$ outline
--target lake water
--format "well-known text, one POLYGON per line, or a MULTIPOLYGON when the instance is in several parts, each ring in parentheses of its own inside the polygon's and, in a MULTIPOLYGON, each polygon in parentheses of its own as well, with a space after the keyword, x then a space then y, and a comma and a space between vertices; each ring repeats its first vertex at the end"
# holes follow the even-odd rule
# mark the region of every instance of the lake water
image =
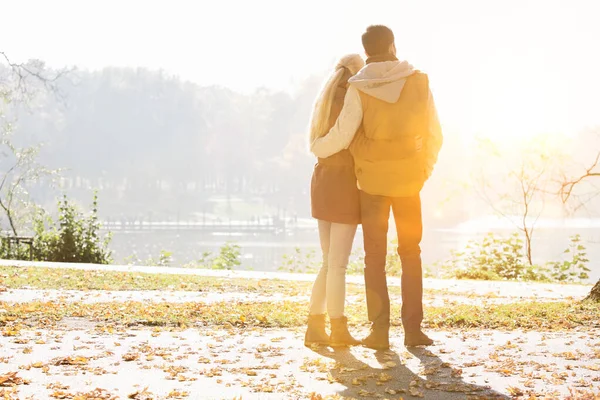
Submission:
MULTIPOLYGON (((181 229, 113 229, 113 238, 111 248, 114 252, 115 263, 122 263, 124 259, 136 253, 138 259, 145 260, 151 257, 157 258, 162 249, 173 253, 172 266, 180 266, 201 258, 202 253, 208 251, 215 253, 225 242, 233 242, 241 247, 242 259, 241 269, 267 270, 271 271, 276 270, 284 264, 284 255, 293 255, 296 248, 300 248, 303 254, 313 253, 315 257, 320 257, 317 227, 315 221, 305 220, 300 222, 303 228, 292 235, 274 235, 266 233, 244 234, 237 232, 213 233, 192 229, 182 224, 181 229)), ((600 219, 588 219, 572 220, 541 220, 537 223, 533 242, 534 262, 542 264, 550 261, 563 259, 571 235, 580 234, 582 238, 582 244, 586 246, 589 260, 588 266, 592 269, 591 280, 596 281, 600 276, 600 219)), ((448 258, 453 250, 462 249, 470 239, 478 238, 490 231, 503 234, 507 234, 515 230, 509 222, 494 218, 483 218, 479 220, 468 221, 451 229, 425 230, 422 245, 424 265, 432 266, 448 258)), ((362 249, 362 234, 359 229, 355 239, 355 249, 362 249)), ((394 232, 391 224, 389 232, 394 232)))

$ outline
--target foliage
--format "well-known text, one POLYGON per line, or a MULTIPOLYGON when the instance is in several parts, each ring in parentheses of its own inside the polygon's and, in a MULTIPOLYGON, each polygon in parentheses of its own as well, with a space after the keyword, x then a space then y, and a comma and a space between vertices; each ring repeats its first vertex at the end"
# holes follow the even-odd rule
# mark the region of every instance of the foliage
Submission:
POLYGON ((347 269, 347 274, 352 275, 364 275, 364 259, 365 255, 364 250, 361 246, 357 248, 352 250, 347 269))
POLYGON ((555 261, 548 264, 551 269, 551 276, 555 281, 564 282, 574 282, 589 279, 588 273, 590 270, 587 266, 588 260, 585 246, 581 242, 581 236, 578 234, 571 237, 571 242, 569 247, 563 253, 571 255, 571 260, 555 261))
POLYGON ((459 279, 492 280, 542 281, 549 282, 578 282, 589 278, 585 248, 581 242, 580 235, 571 236, 571 242, 564 254, 571 254, 571 260, 550 262, 545 266, 529 265, 524 254, 525 245, 520 235, 516 232, 508 237, 500 237, 490 232, 481 240, 471 240, 467 245, 465 251, 452 253, 452 257, 444 263, 442 267, 445 277, 459 279))
POLYGON ((215 255, 210 251, 206 251, 202 253, 199 259, 194 262, 188 263, 183 267, 190 268, 202 268, 226 270, 231 270, 241 265, 241 246, 228 242, 219 248, 219 254, 215 255))
MULTIPOLYGON (((184 268, 204 268, 215 269, 232 270, 241 265, 241 250, 240 246, 232 243, 227 243, 219 248, 219 255, 214 255, 209 251, 203 252, 198 260, 184 265, 184 268)), ((173 259, 173 253, 162 249, 157 257, 150 257, 145 260, 140 259, 135 253, 124 260, 128 265, 159 266, 171 266, 173 259)))
POLYGON ((322 263, 321 259, 317 259, 316 251, 312 249, 304 251, 299 247, 295 247, 293 254, 284 254, 282 257, 282 264, 278 269, 281 271, 296 273, 317 273, 321 267, 322 263))
MULTIPOLYGON (((279 268, 280 271, 299 273, 314 273, 318 272, 322 265, 322 261, 317 256, 317 251, 312 249, 303 251, 300 247, 296 247, 293 254, 284 254, 282 264, 279 268)), ((387 246, 386 269, 388 275, 393 276, 401 276, 401 263, 397 251, 397 239, 394 238, 389 241, 387 246)), ((364 258, 365 254, 363 248, 354 248, 350 256, 347 268, 347 274, 354 275, 362 275, 364 268, 364 258)))
POLYGON ((387 248, 386 263, 386 271, 388 275, 393 276, 401 276, 402 270, 402 265, 397 251, 398 247, 398 243, 396 237, 388 242, 387 248))
POLYGON ((231 243, 227 243, 220 248, 219 255, 213 259, 211 264, 213 269, 231 270, 241 265, 240 257, 241 255, 241 246, 231 243))
POLYGON ((111 252, 108 248, 111 238, 111 233, 101 236, 100 231, 100 223, 98 219, 98 197, 94 194, 91 213, 84 215, 75 205, 70 202, 66 196, 58 203, 58 221, 54 222, 51 217, 40 210, 34 221, 34 259, 39 261, 70 262, 105 264, 111 263, 111 252))
POLYGON ((164 250, 161 250, 158 257, 156 259, 152 257, 146 260, 145 265, 150 266, 170 266, 173 260, 172 257, 172 252, 164 250))
POLYGON ((18 244, 13 241, 9 243, 9 239, 13 236, 11 235, 2 235, 0 238, 0 259, 26 260, 30 260, 30 250, 29 245, 22 243, 18 243, 18 244))
POLYGON ((167 267, 172 265, 173 259, 173 253, 169 251, 162 249, 157 257, 151 256, 144 260, 140 259, 136 253, 129 256, 124 259, 125 264, 130 265, 139 265, 148 266, 167 267))
POLYGON ((464 251, 454 251, 451 258, 442 265, 446 277, 458 279, 501 280, 522 280, 545 281, 549 279, 544 270, 528 264, 525 259, 523 241, 518 233, 512 234, 507 238, 488 233, 481 241, 473 240, 469 241, 464 251))
POLYGON ((213 253, 210 251, 206 251, 202 253, 200 257, 197 261, 186 264, 184 267, 189 268, 205 268, 212 267, 213 253))

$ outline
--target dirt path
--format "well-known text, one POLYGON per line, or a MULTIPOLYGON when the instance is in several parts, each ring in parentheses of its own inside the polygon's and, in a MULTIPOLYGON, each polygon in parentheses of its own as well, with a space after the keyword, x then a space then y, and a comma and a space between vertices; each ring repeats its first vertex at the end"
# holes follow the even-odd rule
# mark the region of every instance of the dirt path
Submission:
POLYGON ((302 331, 265 329, 231 330, 201 328, 175 332, 158 329, 146 329, 100 332, 85 320, 69 319, 59 329, 51 331, 41 329, 22 331, 18 337, 0 337, 0 376, 16 371, 17 377, 31 382, 15 386, 20 399, 73 398, 75 394, 91 393, 98 387, 97 398, 127 398, 146 389, 147 397, 139 395, 128 398, 184 398, 199 399, 310 398, 311 393, 360 398, 407 398, 424 396, 428 399, 499 398, 520 394, 563 398, 570 388, 600 391, 600 330, 565 333, 475 331, 470 333, 439 331, 430 333, 439 344, 429 349, 416 349, 409 352, 401 343, 402 338, 399 330, 392 331, 392 350, 379 353, 362 347, 334 350, 330 348, 309 349, 302 346, 302 331))

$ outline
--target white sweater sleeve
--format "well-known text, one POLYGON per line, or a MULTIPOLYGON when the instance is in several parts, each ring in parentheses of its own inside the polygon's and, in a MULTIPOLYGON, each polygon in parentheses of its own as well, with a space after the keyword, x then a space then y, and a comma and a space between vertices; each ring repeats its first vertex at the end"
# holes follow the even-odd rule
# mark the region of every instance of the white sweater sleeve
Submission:
POLYGON ((335 124, 326 135, 315 140, 311 145, 311 152, 316 156, 322 158, 328 157, 344 149, 347 149, 352 141, 356 132, 360 126, 363 116, 362 104, 360 96, 356 88, 350 86, 346 94, 343 107, 335 124))

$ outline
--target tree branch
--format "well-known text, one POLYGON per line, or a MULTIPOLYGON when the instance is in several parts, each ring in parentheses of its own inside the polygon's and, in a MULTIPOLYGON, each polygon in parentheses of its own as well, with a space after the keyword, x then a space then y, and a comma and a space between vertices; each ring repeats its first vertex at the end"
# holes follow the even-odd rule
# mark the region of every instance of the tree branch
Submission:
POLYGON ((592 177, 600 177, 600 172, 594 172, 595 168, 597 167, 600 162, 600 152, 598 152, 593 163, 587 168, 585 172, 577 178, 572 180, 563 182, 560 189, 559 194, 564 204, 568 202, 571 197, 573 193, 574 188, 578 185, 583 181, 592 177))
POLYGON ((15 169, 18 165, 18 163, 17 163, 7 171, 4 175, 1 183, 0 184, 0 191, 2 190, 5 184, 8 177, 15 169))
POLYGON ((25 63, 18 63, 12 62, 5 52, 0 51, 0 59, 4 60, 14 75, 17 79, 16 85, 16 89, 12 91, 9 90, 7 94, 17 92, 25 98, 31 97, 34 92, 30 90, 31 86, 27 82, 28 78, 32 78, 43 85, 45 89, 54 94, 59 99, 63 102, 65 97, 61 94, 56 84, 58 80, 68 75, 73 69, 64 69, 57 71, 51 75, 44 74, 44 62, 38 61, 38 66, 25 63))

